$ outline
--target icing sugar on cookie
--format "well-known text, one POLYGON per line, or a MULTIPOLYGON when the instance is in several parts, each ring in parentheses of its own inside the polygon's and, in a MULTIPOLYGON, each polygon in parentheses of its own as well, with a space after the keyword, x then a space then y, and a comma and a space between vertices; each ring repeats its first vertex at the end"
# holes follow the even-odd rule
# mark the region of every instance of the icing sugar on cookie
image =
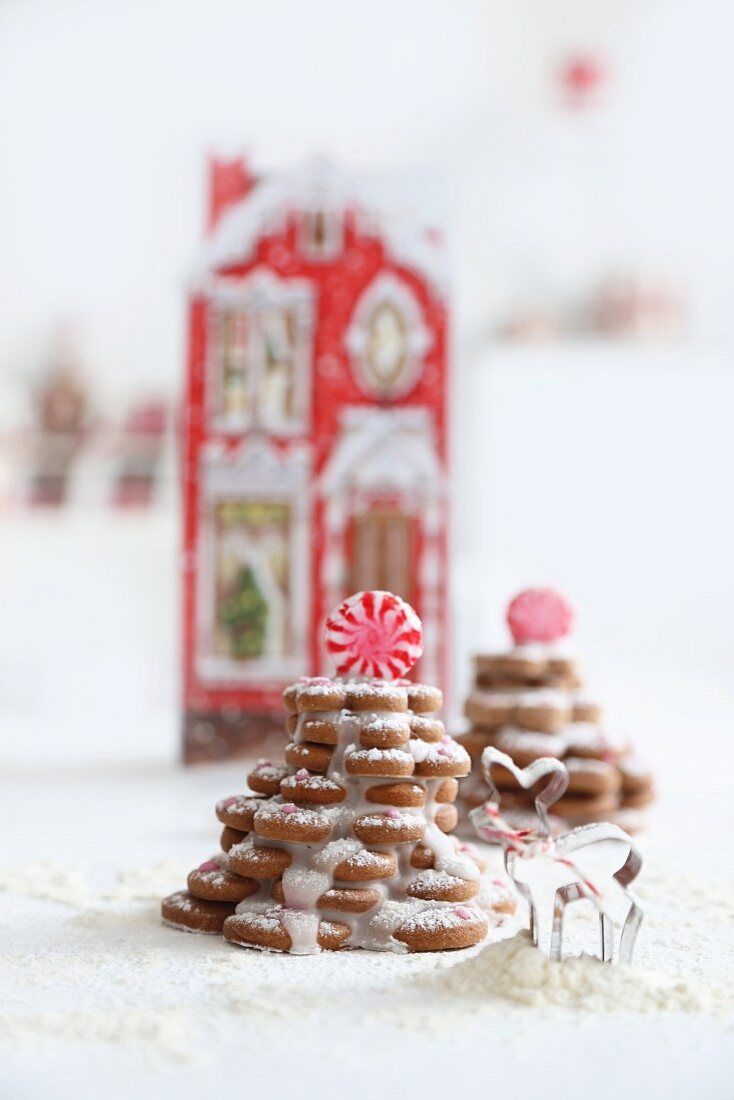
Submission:
POLYGON ((180 899, 164 902, 166 922, 192 930, 198 921, 207 932, 222 929, 225 939, 242 946, 301 954, 352 947, 403 952, 451 950, 478 944, 485 937, 491 920, 508 911, 508 896, 500 897, 496 910, 483 899, 479 905, 479 866, 474 851, 448 834, 455 825, 458 779, 468 774, 472 763, 466 750, 447 735, 437 713, 443 703, 439 689, 404 679, 422 654, 422 626, 414 609, 390 592, 362 592, 344 601, 326 620, 325 647, 342 679, 304 678, 284 689, 288 741, 284 764, 261 759, 247 777, 251 792, 219 801, 216 815, 226 825, 228 853, 210 868, 201 867, 189 876, 190 909, 180 899), (211 880, 222 875, 226 866, 226 883, 216 895, 211 880), (198 899, 222 908, 199 915, 198 899))

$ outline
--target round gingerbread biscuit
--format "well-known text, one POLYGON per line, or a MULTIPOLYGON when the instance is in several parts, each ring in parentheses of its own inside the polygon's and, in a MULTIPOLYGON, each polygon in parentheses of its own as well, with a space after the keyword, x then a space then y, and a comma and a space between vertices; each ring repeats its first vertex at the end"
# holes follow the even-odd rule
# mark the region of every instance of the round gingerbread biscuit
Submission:
POLYGON ((320 808, 309 808, 290 802, 277 802, 274 798, 258 810, 254 819, 254 831, 263 839, 306 844, 327 840, 332 833, 334 825, 333 812, 320 808))
POLYGON ((475 728, 491 731, 512 723, 516 707, 517 694, 480 689, 472 692, 466 702, 464 712, 466 717, 475 728))
POLYGON ((304 716, 301 720, 298 733, 298 742, 306 741, 325 745, 334 746, 338 744, 340 739, 340 721, 336 718, 316 716, 304 716))
POLYGON ((444 804, 437 807, 434 816, 434 821, 437 827, 444 833, 451 833, 456 826, 458 821, 458 813, 456 807, 452 804, 444 804))
POLYGON ((289 772, 289 768, 282 764, 274 765, 270 760, 260 759, 255 767, 247 776, 247 782, 252 791, 269 796, 278 795, 281 781, 289 772))
POLYGON ((321 677, 313 677, 300 680, 286 688, 283 694, 284 705, 288 711, 301 713, 338 711, 344 708, 346 698, 345 685, 340 681, 336 681, 321 677))
POLYGON ((567 696, 561 692, 545 689, 518 694, 512 722, 519 728, 549 734, 555 734, 562 730, 571 720, 572 709, 567 696))
POLYGON ((347 748, 344 757, 344 763, 347 774, 362 776, 372 776, 389 778, 411 776, 415 770, 414 757, 408 752, 398 748, 390 749, 359 749, 352 745, 347 748))
MULTIPOLYGON (((358 914, 367 912, 382 900, 383 894, 375 888, 364 887, 360 888, 334 887, 326 891, 317 899, 316 907, 321 910, 358 914)), ((273 884, 271 894, 272 898, 283 905, 285 899, 281 880, 276 880, 273 884)))
POLYGON ((386 852, 363 849, 346 857, 337 864, 333 872, 334 881, 353 882, 362 882, 387 879, 394 877, 398 869, 397 856, 392 852, 386 852))
POLYGON ((449 737, 444 737, 441 742, 436 744, 416 741, 411 741, 410 745, 415 761, 415 775, 425 777, 462 777, 468 775, 471 767, 471 760, 465 748, 449 737))
MULTIPOLYGON (((284 754, 286 762, 290 767, 298 769, 304 768, 312 772, 325 773, 331 761, 333 750, 330 746, 305 742, 291 742, 286 746, 284 754)), ((288 774, 288 769, 285 769, 285 774, 288 774)))
POLYGON ((283 849, 252 845, 251 841, 233 847, 228 854, 228 861, 229 869, 237 874, 259 880, 279 877, 292 861, 291 853, 283 849))
POLYGON ((651 788, 647 790, 640 790, 623 794, 621 801, 621 808, 626 809, 640 809, 650 804, 654 799, 654 790, 651 788))
POLYGON ((405 681, 400 681, 400 686, 404 686, 407 691, 409 709, 416 715, 418 715, 440 711, 443 705, 443 696, 441 690, 430 685, 405 681))
POLYGON ((346 683, 346 707, 350 710, 357 712, 386 712, 405 713, 408 708, 408 699, 406 689, 392 682, 377 680, 368 680, 346 683))
POLYGON ((458 795, 459 788, 458 781, 454 778, 450 777, 441 781, 437 787, 434 796, 434 801, 438 803, 454 803, 458 795))
POLYGON ((196 898, 186 891, 179 891, 163 899, 161 906, 161 915, 164 923, 181 930, 205 934, 221 934, 225 920, 235 912, 236 903, 212 901, 196 898))
POLYGON ((223 852, 228 853, 232 847, 243 842, 247 836, 247 832, 235 829, 226 825, 220 836, 220 846, 223 852))
POLYGON ((568 791, 569 795, 589 795, 593 796, 619 792, 623 780, 618 769, 615 765, 603 761, 571 757, 567 757, 563 760, 569 775, 568 791))
POLYGON ((584 824, 606 819, 612 813, 619 808, 619 795, 613 791, 594 795, 578 795, 566 794, 553 805, 552 809, 553 815, 564 819, 573 824, 584 824))
POLYGON ((544 732, 534 732, 514 727, 506 727, 493 734, 489 743, 502 752, 510 756, 517 767, 524 768, 540 758, 549 757, 560 759, 566 751, 567 743, 563 735, 544 732))
POLYGON ((577 692, 571 697, 572 709, 572 722, 578 722, 598 724, 603 720, 603 711, 600 704, 586 695, 577 692))
POLYGON ((460 902, 469 900, 479 893, 479 879, 465 879, 442 871, 426 870, 409 881, 406 887, 406 895, 413 898, 447 902, 460 902))
POLYGON ((400 715, 393 717, 371 715, 361 727, 358 740, 363 748, 397 748, 407 743, 410 737, 410 726, 407 719, 400 715))
POLYGON ((220 800, 216 806, 216 815, 219 820, 223 824, 244 834, 251 831, 255 812, 263 803, 264 797, 248 795, 237 795, 220 800))
POLYGON ((280 791, 284 800, 317 805, 331 805, 343 802, 347 794, 346 788, 334 780, 320 774, 312 774, 306 769, 300 769, 280 782, 280 791))
POLYGON ((418 841, 422 838, 426 825, 424 816, 392 808, 384 812, 362 815, 355 820, 352 827, 353 835, 364 843, 373 844, 399 844, 418 841))
POLYGON ((405 919, 394 933, 394 938, 405 944, 411 952, 424 952, 454 950, 474 946, 484 939, 488 930, 488 919, 478 908, 461 905, 442 905, 435 903, 429 908, 423 909, 405 919))
POLYGON ((426 792, 423 786, 414 782, 394 782, 380 784, 368 787, 365 791, 365 799, 372 803, 393 806, 401 808, 411 808, 422 807, 426 801, 426 792))
POLYGON ((626 798, 630 796, 642 796, 647 795, 651 800, 654 790, 654 781, 652 772, 644 763, 632 755, 627 755, 618 762, 618 767, 621 779, 623 794, 626 798))
MULTIPOLYGON (((288 952, 292 947, 291 936, 284 924, 283 917, 288 911, 277 905, 250 912, 245 911, 229 918, 224 925, 224 938, 234 944, 275 951, 288 952)), ((351 934, 350 925, 341 922, 322 920, 318 924, 317 943, 322 950, 337 950, 346 944, 351 934)), ((292 909, 290 916, 296 922, 307 915, 292 909)))
POLYGON ((238 903, 258 891, 259 883, 254 880, 237 875, 230 871, 224 861, 218 857, 204 862, 196 869, 189 873, 187 882, 189 894, 202 900, 238 903))
POLYGON ((443 722, 437 718, 423 715, 413 715, 410 719, 410 728, 411 736, 423 741, 433 742, 437 742, 441 741, 446 732, 445 727, 443 722))
POLYGON ((518 647, 517 649, 503 653, 479 655, 475 658, 476 682, 486 686, 504 685, 514 686, 523 684, 530 686, 541 683, 546 672, 548 662, 546 652, 542 647, 518 647))
POLYGON ((435 862, 435 855, 432 849, 423 844, 419 843, 414 848, 411 854, 410 861, 411 866, 417 869, 430 869, 434 868, 435 862))

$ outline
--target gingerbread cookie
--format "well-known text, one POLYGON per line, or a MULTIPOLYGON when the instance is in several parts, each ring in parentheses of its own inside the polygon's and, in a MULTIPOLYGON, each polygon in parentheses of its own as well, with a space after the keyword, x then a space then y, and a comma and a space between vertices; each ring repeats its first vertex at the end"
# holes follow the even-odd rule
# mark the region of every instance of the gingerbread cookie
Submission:
POLYGON ((361 746, 365 748, 397 748, 407 743, 411 734, 411 727, 406 717, 396 715, 395 718, 383 716, 373 716, 360 727, 359 739, 361 746))
MULTIPOLYGON (((225 921, 223 930, 225 939, 233 943, 273 951, 286 952, 294 950, 299 951, 299 940, 302 935, 307 940, 310 948, 312 925, 308 914, 295 910, 288 910, 278 905, 269 904, 232 916, 225 921)), ((351 934, 350 926, 341 922, 321 920, 316 925, 316 943, 321 950, 337 950, 347 944, 351 934)))
POLYGON ((423 715, 413 715, 410 719, 410 730, 411 736, 429 742, 440 742, 446 734, 444 723, 435 717, 427 717, 423 715))
POLYGON ((419 784, 411 782, 395 782, 391 783, 383 783, 365 788, 365 799, 370 802, 383 805, 389 805, 400 808, 409 808, 422 807, 426 802, 426 793, 424 788, 419 784))
POLYGON ((245 840, 247 833, 243 831, 226 826, 223 830, 220 837, 220 845, 223 852, 228 853, 232 847, 241 843, 245 840))
POLYGON ((471 760, 465 749, 451 738, 445 737, 440 743, 435 743, 412 740, 409 745, 415 761, 415 775, 425 777, 460 777, 465 776, 470 772, 471 760))
POLYGON ((400 924, 394 933, 394 938, 406 945, 411 952, 422 952, 456 950, 476 945, 484 939, 488 930, 488 920, 480 910, 461 905, 419 910, 400 924))
MULTIPOLYGON (((326 745, 302 742, 291 742, 285 748, 285 760, 290 767, 298 769, 304 768, 312 772, 323 773, 327 772, 333 753, 333 749, 326 745)), ((289 770, 284 769, 286 776, 289 770)))
POLYGON ((280 792, 285 801, 295 801, 299 803, 308 803, 320 805, 329 805, 343 802, 347 794, 346 788, 340 783, 321 774, 312 774, 307 770, 302 768, 281 781, 280 792))
POLYGON ((235 913, 235 903, 206 900, 192 896, 188 891, 180 891, 163 899, 161 906, 161 915, 164 923, 180 930, 212 935, 221 934, 226 919, 235 913))
POLYGON ((279 793, 281 780, 288 774, 288 768, 283 765, 273 765, 270 760, 261 759, 247 777, 248 784, 252 791, 265 795, 271 796, 279 793))
POLYGON ((234 847, 228 853, 229 869, 237 874, 259 880, 280 877, 285 869, 290 866, 293 857, 287 850, 262 846, 256 846, 251 842, 245 842, 234 847))
POLYGON ((254 880, 242 877, 230 871, 225 860, 218 855, 203 863, 188 875, 188 892, 194 897, 202 900, 237 903, 254 894, 259 890, 259 883, 254 880))
POLYGON ((414 757, 410 752, 399 749, 358 749, 352 745, 347 748, 344 757, 344 763, 346 771, 349 775, 383 777, 387 778, 411 776, 415 769, 414 757))
POLYGON ((460 902, 468 900, 477 895, 479 888, 479 880, 470 880, 457 877, 442 871, 426 870, 409 881, 406 887, 406 895, 413 898, 446 902, 460 902))
POLYGON ((216 816, 225 825, 244 834, 252 830, 254 815, 259 806, 263 804, 263 798, 250 795, 237 795, 220 800, 216 805, 216 816))
POLYGON ((421 815, 391 808, 383 812, 364 815, 357 818, 351 828, 355 837, 367 844, 400 844, 417 841, 422 838, 426 825, 425 818, 421 815))
POLYGON ((328 839, 332 832, 334 824, 333 811, 322 808, 307 808, 291 802, 279 802, 274 799, 269 801, 256 812, 254 820, 254 829, 258 836, 265 839, 297 843, 314 843, 328 839))
POLYGON ((342 710, 346 704, 346 691, 343 683, 322 677, 309 678, 305 677, 286 688, 283 694, 284 705, 289 712, 294 713, 325 712, 342 710))

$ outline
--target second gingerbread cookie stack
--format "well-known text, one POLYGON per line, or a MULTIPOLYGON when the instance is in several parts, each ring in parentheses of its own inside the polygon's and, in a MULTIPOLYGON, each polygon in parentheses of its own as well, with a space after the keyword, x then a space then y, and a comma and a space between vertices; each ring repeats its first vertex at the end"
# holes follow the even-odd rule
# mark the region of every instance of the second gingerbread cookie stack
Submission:
MULTIPOLYGON (((463 786, 462 799, 467 809, 480 804, 489 796, 479 762, 483 749, 490 744, 508 754, 520 768, 545 755, 562 759, 570 773, 567 793, 553 808, 557 829, 603 820, 615 821, 631 831, 641 826, 640 810, 653 798, 653 783, 650 771, 635 758, 630 744, 606 730, 601 705, 584 690, 576 661, 567 645, 574 614, 563 596, 548 589, 529 589, 519 594, 508 607, 507 620, 515 645, 507 651, 475 657, 475 683, 464 708, 471 730, 458 739, 473 758, 472 776, 463 786)), ((502 793, 502 808, 521 822, 533 811, 533 795, 519 789, 513 775, 496 766, 492 775, 502 793)))
MULTIPOLYGON (((456 824, 458 780, 469 773, 471 761, 465 749, 447 735, 438 714, 443 701, 439 690, 402 679, 421 653, 420 622, 412 609, 391 593, 361 593, 342 604, 327 622, 327 650, 346 679, 305 678, 284 691, 288 740, 283 765, 261 760, 248 777, 249 792, 220 801, 215 811, 223 824, 222 853, 190 873, 187 890, 164 900, 163 916, 168 924, 194 931, 222 932, 229 942, 256 948, 301 953, 345 947, 364 947, 377 950, 430 951, 462 948, 481 942, 490 925, 486 910, 477 903, 480 874, 470 849, 448 835, 456 824)), ((500 889, 488 905, 506 913, 514 908, 512 896, 500 889)))

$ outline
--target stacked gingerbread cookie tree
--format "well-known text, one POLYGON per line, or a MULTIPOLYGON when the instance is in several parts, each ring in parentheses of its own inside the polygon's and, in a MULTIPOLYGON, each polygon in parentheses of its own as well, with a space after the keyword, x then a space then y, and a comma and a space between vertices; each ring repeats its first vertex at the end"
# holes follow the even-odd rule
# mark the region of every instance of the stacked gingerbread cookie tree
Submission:
MULTIPOLYGON (((574 613, 562 595, 548 589, 531 589, 520 593, 509 605, 507 619, 515 646, 504 652, 475 657, 475 684, 464 709, 472 729, 459 739, 473 759, 472 776, 462 787, 462 803, 469 809, 486 801, 489 792, 481 773, 480 759, 483 749, 490 744, 509 755, 517 766, 524 767, 544 755, 562 759, 569 772, 568 792, 553 807, 557 828, 607 820, 633 830, 641 825, 640 811, 653 797, 652 777, 647 768, 639 763, 626 741, 616 738, 605 729, 601 706, 584 691, 577 664, 568 646, 574 613)), ((513 776, 497 766, 492 774, 502 795, 503 812, 524 825, 526 814, 533 811, 533 793, 520 790, 513 776)))
MULTIPOLYGON (((403 951, 432 951, 467 947, 479 943, 488 931, 488 915, 478 904, 479 870, 468 848, 448 835, 455 825, 458 779, 469 773, 470 757, 446 732, 437 714, 443 702, 439 690, 403 679, 422 652, 420 621, 411 607, 389 592, 366 592, 345 601, 327 621, 326 645, 340 679, 304 678, 284 691, 288 740, 283 765, 261 760, 248 777, 249 792, 221 800, 215 810, 224 827, 220 853, 189 874, 188 890, 164 899, 162 911, 165 922, 187 930, 216 933, 239 945, 301 954, 348 947, 403 951)), ((496 900, 498 908, 507 908, 507 895, 496 900)))

